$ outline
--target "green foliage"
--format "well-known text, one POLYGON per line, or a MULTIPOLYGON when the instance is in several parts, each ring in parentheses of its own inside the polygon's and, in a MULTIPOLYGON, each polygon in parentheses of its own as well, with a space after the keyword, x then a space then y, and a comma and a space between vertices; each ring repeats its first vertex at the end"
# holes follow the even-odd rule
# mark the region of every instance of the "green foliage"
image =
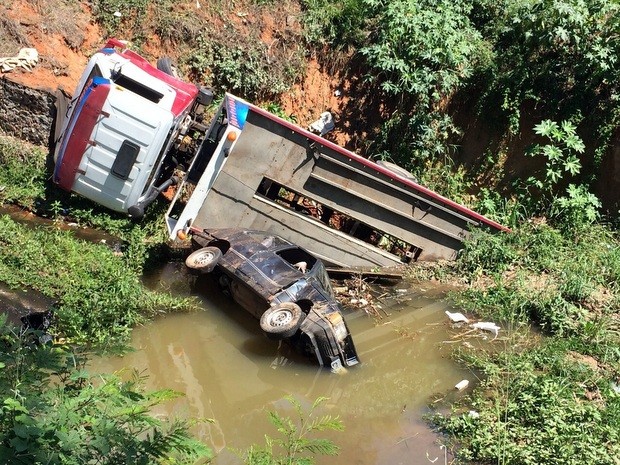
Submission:
MULTIPOLYGON (((434 176, 446 179, 450 179, 438 164, 443 164, 446 171, 450 171, 452 164, 449 158, 452 152, 449 143, 450 139, 458 133, 458 129, 454 125, 450 117, 437 112, 423 112, 412 114, 396 110, 386 122, 384 122, 380 131, 370 146, 369 150, 375 153, 375 157, 396 159, 400 165, 408 169, 421 179, 426 176, 430 178, 434 176), (438 172, 431 172, 432 168, 438 168, 438 172)), ((428 187, 433 188, 438 187, 442 191, 440 182, 428 187)), ((459 186, 462 193, 464 186, 459 186)))
POLYGON ((20 333, 3 321, 4 317, 0 316, 0 463, 29 464, 38 463, 72 465, 88 463, 113 464, 123 463, 140 464, 169 464, 194 463, 198 457, 209 457, 211 453, 206 446, 191 438, 188 433, 189 423, 177 420, 164 420, 149 413, 156 406, 180 395, 168 390, 145 392, 143 388, 144 378, 135 373, 126 381, 117 375, 102 375, 92 379, 84 370, 85 359, 78 357, 65 347, 33 344, 30 333, 20 333))
POLYGON ((46 176, 45 169, 45 155, 42 150, 9 137, 0 136, 0 201, 7 203, 19 202, 23 206, 27 208, 34 208, 37 200, 44 197, 46 176))
MULTIPOLYGON (((514 133, 519 129, 519 113, 525 102, 535 102, 538 110, 555 118, 582 110, 592 127, 598 126, 599 142, 603 147, 608 141, 613 127, 617 125, 618 78, 620 67, 617 57, 620 51, 619 29, 620 5, 615 1, 601 0, 588 1, 578 0, 553 1, 539 0, 502 1, 478 0, 474 3, 473 18, 477 28, 496 51, 491 72, 486 74, 487 87, 497 103, 503 101, 506 113, 514 117, 512 127, 514 133)), ((491 100, 484 105, 493 105, 491 100)))
POLYGON ((474 210, 491 219, 510 228, 515 228, 526 220, 531 216, 527 206, 520 202, 515 198, 506 198, 497 190, 486 187, 482 187, 476 197, 475 203, 473 206, 474 210))
POLYGON ((586 187, 582 185, 577 186, 570 183, 566 190, 566 196, 555 198, 552 203, 549 212, 550 217, 561 227, 566 230, 577 228, 588 227, 600 218, 600 209, 602 205, 599 199, 595 195, 588 191, 586 187))
MULTIPOLYGON (((460 459, 484 463, 525 464, 556 464, 576 465, 584 463, 615 464, 620 453, 620 396, 612 390, 613 373, 595 370, 574 355, 573 340, 552 340, 526 350, 512 346, 515 350, 496 351, 478 355, 477 366, 484 366, 485 377, 472 396, 470 408, 479 413, 479 416, 454 410, 452 415, 434 417, 444 432, 460 440, 457 454, 460 459)), ((511 344, 519 343, 516 338, 511 344)))
POLYGON ((556 221, 554 222, 566 229, 575 228, 582 228, 590 225, 599 218, 598 210, 601 206, 600 202, 596 196, 588 191, 584 185, 578 185, 570 184, 566 191, 567 196, 555 197, 556 186, 564 179, 577 176, 580 172, 582 167, 578 155, 583 153, 585 149, 584 143, 577 134, 575 125, 568 121, 564 121, 560 124, 550 120, 545 120, 535 126, 536 134, 550 139, 551 143, 543 145, 535 145, 527 154, 531 156, 543 156, 545 160, 545 169, 543 175, 539 177, 532 176, 526 180, 525 192, 521 194, 521 203, 533 205, 542 214, 546 214, 556 221), (531 187, 535 188, 538 192, 531 192, 531 187))
POLYGON ((369 40, 369 44, 359 49, 368 62, 372 75, 376 77, 382 89, 389 94, 410 96, 421 109, 430 109, 432 105, 449 95, 462 84, 463 80, 471 76, 477 62, 483 59, 483 45, 480 35, 472 26, 467 16, 470 8, 468 1, 441 1, 399 0, 393 1, 367 0, 366 4, 376 17, 375 29, 369 40))
POLYGON ((0 243, 2 250, 0 257, 0 280, 14 287, 29 286, 57 301, 57 332, 67 337, 107 345, 126 340, 132 327, 161 312, 196 308, 190 299, 181 299, 147 290, 140 282, 140 269, 131 268, 128 261, 103 244, 95 244, 76 239, 71 232, 51 229, 30 229, 14 222, 6 215, 0 218, 0 243))
MULTIPOLYGON (((483 276, 489 281, 483 288, 473 287, 455 297, 462 306, 473 309, 481 315, 524 323, 534 322, 548 334, 579 338, 584 328, 591 326, 594 320, 605 321, 602 315, 613 310, 620 296, 618 287, 615 281, 620 275, 617 250, 620 246, 620 241, 617 235, 600 226, 593 226, 565 236, 558 230, 543 224, 526 223, 511 233, 505 234, 474 233, 459 258, 458 270, 472 282, 483 276), (596 319, 589 310, 593 308, 598 308, 596 319)), ((607 350, 602 346, 590 346, 590 350, 607 350)))
POLYGON ((180 46, 193 43, 199 36, 205 26, 205 21, 195 15, 193 10, 188 8, 178 8, 179 3, 173 0, 155 0, 156 6, 149 11, 154 16, 151 20, 153 24, 152 27, 157 36, 165 43, 173 44, 180 46))
POLYGON ((297 119, 295 115, 288 115, 278 103, 274 102, 269 102, 264 105, 265 109, 271 113, 283 119, 292 123, 297 123, 297 119))
POLYGON ((575 125, 569 121, 564 121, 560 124, 550 120, 545 120, 534 127, 535 133, 549 139, 551 143, 543 145, 535 145, 526 155, 535 156, 543 155, 546 159, 546 166, 543 179, 529 178, 527 183, 536 187, 546 193, 550 193, 560 180, 565 177, 565 172, 574 177, 580 173, 582 167, 577 154, 583 154, 585 147, 584 143, 577 134, 575 125))
POLYGON ((250 100, 259 100, 272 98, 289 89, 298 77, 303 68, 302 51, 298 43, 279 45, 294 49, 288 53, 288 60, 282 61, 276 52, 278 44, 272 49, 255 37, 242 34, 229 24, 225 28, 216 30, 207 28, 195 41, 192 52, 184 61, 194 75, 198 76, 199 80, 209 83, 216 90, 233 92, 250 100))
POLYGON ((456 167, 448 157, 443 160, 435 160, 431 159, 416 165, 411 168, 411 172, 415 174, 420 184, 456 202, 465 204, 470 200, 466 193, 467 189, 471 186, 471 182, 468 178, 464 167, 456 167))
POLYGON ((93 14, 108 36, 114 37, 121 34, 125 40, 140 41, 143 37, 144 32, 141 26, 148 11, 148 7, 151 2, 150 0, 97 0, 93 2, 93 14), (127 35, 130 31, 133 33, 131 38, 127 35))
MULTIPOLYGON (((368 17, 368 36, 359 49, 368 70, 367 78, 375 89, 380 89, 390 100, 389 115, 368 149, 377 156, 395 159, 402 165, 412 170, 420 179, 434 168, 439 168, 433 175, 450 179, 444 172, 453 168, 448 158, 453 152, 452 143, 461 133, 445 110, 445 102, 473 76, 474 70, 486 63, 489 57, 488 47, 469 21, 469 2, 433 2, 410 0, 389 1, 365 0, 363 4, 368 17), (445 170, 438 167, 443 163, 445 170)), ((467 184, 459 184, 458 197, 467 189, 467 184)), ((451 195, 456 189, 449 189, 451 195)), ((439 187, 434 183, 431 188, 439 187)))
POLYGON ((336 456, 340 450, 330 439, 313 438, 309 437, 312 433, 330 430, 343 431, 344 427, 341 421, 328 415, 316 417, 315 412, 321 403, 328 399, 321 397, 317 398, 307 413, 303 411, 301 403, 289 395, 286 399, 293 407, 297 416, 296 422, 290 418, 282 416, 276 412, 269 412, 269 419, 280 435, 280 438, 273 438, 265 435, 266 443, 265 447, 253 446, 245 453, 244 462, 248 465, 310 465, 314 463, 312 456, 317 454, 321 455, 336 456))
POLYGON ((327 46, 346 49, 350 46, 357 46, 364 43, 369 13, 369 6, 367 0, 300 0, 304 10, 304 14, 302 19, 304 26, 304 35, 307 42, 321 49, 327 46))

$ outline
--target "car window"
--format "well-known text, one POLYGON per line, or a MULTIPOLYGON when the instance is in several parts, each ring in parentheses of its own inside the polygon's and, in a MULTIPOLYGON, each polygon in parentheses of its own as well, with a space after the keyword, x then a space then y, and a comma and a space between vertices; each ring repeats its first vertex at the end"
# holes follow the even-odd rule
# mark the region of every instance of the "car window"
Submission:
POLYGON ((303 273, 305 273, 311 270, 318 259, 303 249, 296 247, 290 247, 276 252, 284 261, 297 268, 303 273))
POLYGON ((262 251, 257 253, 239 265, 238 270, 248 277, 245 281, 252 287, 262 294, 267 293, 273 295, 282 289, 287 287, 301 276, 300 272, 284 261, 277 255, 269 251, 262 251))
POLYGON ((321 284, 324 289, 331 295, 333 296, 334 294, 330 279, 328 274, 323 263, 319 260, 317 260, 311 272, 321 284))

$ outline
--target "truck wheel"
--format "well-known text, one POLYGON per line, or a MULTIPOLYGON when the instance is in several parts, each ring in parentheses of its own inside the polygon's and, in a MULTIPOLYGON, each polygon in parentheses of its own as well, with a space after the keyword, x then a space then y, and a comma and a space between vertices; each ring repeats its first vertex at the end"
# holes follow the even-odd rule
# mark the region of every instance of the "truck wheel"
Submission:
POLYGON ((380 166, 381 166, 397 174, 413 181, 417 183, 417 178, 411 173, 405 169, 401 167, 396 164, 382 160, 375 162, 380 166))
POLYGON ((293 336, 297 331, 305 316, 301 309, 297 304, 290 302, 286 302, 270 308, 264 312, 260 320, 260 324, 261 328, 270 339, 284 339, 293 336))
POLYGON ((193 252, 186 258, 185 263, 190 270, 199 274, 211 272, 214 269, 222 255, 221 250, 215 247, 203 247, 193 252))
POLYGON ((158 70, 162 71, 167 74, 176 78, 178 78, 177 68, 174 66, 170 57, 162 57, 157 60, 156 66, 158 70))

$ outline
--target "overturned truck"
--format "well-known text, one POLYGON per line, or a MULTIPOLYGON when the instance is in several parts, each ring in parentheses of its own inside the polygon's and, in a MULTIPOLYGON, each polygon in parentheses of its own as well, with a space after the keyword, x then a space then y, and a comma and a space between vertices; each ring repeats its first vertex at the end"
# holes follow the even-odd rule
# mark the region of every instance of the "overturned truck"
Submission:
POLYGON ((389 266, 419 260, 453 259, 473 227, 483 227, 498 231, 505 230, 503 226, 418 184, 408 173, 393 164, 370 161, 228 93, 216 113, 206 137, 185 178, 180 184, 167 215, 167 223, 173 239, 207 228, 235 227, 270 231, 306 248, 332 266, 355 267, 389 266))
POLYGON ((209 91, 184 82, 173 76, 169 64, 163 61, 156 68, 117 40, 110 40, 91 60, 63 117, 57 141, 54 179, 57 184, 114 210, 139 218, 159 194, 173 186, 174 194, 166 218, 171 240, 184 240, 187 236, 205 229, 242 228, 271 232, 309 250, 330 266, 351 267, 385 267, 420 260, 453 259, 472 228, 481 227, 496 231, 506 230, 503 226, 418 184, 407 172, 389 163, 375 163, 237 97, 226 93, 213 118, 207 119, 205 109, 212 97, 209 91))

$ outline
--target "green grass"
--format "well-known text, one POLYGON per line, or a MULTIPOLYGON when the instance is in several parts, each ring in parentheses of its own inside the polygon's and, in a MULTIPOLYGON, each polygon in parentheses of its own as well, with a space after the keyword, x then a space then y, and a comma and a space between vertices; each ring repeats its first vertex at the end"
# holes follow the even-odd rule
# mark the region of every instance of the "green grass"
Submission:
POLYGON ((77 239, 71 231, 61 231, 54 228, 31 228, 17 223, 3 215, 0 219, 0 280, 15 288, 30 287, 57 301, 56 308, 56 330, 60 335, 77 341, 108 345, 114 342, 126 342, 132 328, 160 313, 193 309, 198 307, 192 300, 147 290, 141 282, 141 270, 131 266, 125 255, 119 256, 104 244, 96 244, 77 239))
POLYGON ((101 345, 112 345, 117 342, 126 342, 133 327, 143 323, 155 315, 163 312, 196 309, 198 305, 194 301, 148 290, 140 283, 144 267, 157 266, 161 260, 165 237, 163 223, 164 204, 155 204, 141 223, 132 222, 127 217, 107 210, 75 195, 64 192, 51 183, 51 175, 46 166, 47 153, 43 150, 9 137, 0 137, 0 202, 19 206, 60 222, 72 221, 82 226, 101 230, 118 237, 122 244, 122 255, 117 254, 104 244, 97 244, 81 240, 69 231, 62 231, 54 226, 34 228, 18 224, 7 216, 0 217, 0 280, 14 287, 30 287, 57 301, 55 330, 59 335, 78 341, 101 345))
POLYGON ((620 257, 620 239, 616 231, 600 225, 563 234, 546 224, 529 221, 509 234, 475 234, 450 273, 468 284, 451 295, 455 303, 482 318, 500 322, 508 335, 487 346, 463 347, 458 353, 458 360, 483 374, 481 382, 461 404, 451 406, 450 413, 434 415, 434 420, 448 437, 459 459, 481 463, 578 465, 583 463, 616 464, 620 453, 620 394, 616 387, 620 379, 620 257))

